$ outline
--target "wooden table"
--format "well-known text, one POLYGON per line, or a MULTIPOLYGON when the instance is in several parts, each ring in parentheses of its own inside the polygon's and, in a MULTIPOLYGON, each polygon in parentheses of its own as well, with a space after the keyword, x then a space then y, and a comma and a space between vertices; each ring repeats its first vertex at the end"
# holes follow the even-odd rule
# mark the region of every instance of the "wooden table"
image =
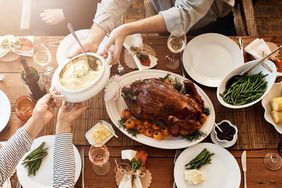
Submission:
MULTIPOLYGON (((89 145, 85 144, 77 144, 78 149, 83 148, 85 149, 85 181, 86 187, 109 188, 116 187, 114 175, 114 159, 120 159, 120 150, 132 148, 136 150, 143 149, 149 153, 148 167, 152 173, 153 179, 151 186, 153 188, 171 188, 173 181, 173 161, 175 150, 163 150, 145 146, 136 142, 133 142, 132 146, 124 146, 132 140, 126 137, 121 140, 119 139, 113 139, 115 143, 108 147, 110 151, 112 169, 109 174, 102 176, 98 176, 93 173, 91 169, 91 164, 88 158, 89 145)), ((23 84, 20 78, 21 67, 18 62, 13 62, 9 63, 0 63, 0 71, 6 73, 6 79, 2 82, 0 82, 0 89, 4 91, 8 96, 12 106, 12 114, 9 122, 7 126, 0 134, 0 141, 4 141, 10 138, 22 124, 16 116, 14 108, 16 99, 21 96, 27 94, 23 84)), ((248 188, 275 188, 282 187, 282 170, 276 171, 270 171, 265 168, 263 162, 263 158, 267 152, 276 152, 274 146, 272 149, 252 150, 248 150, 247 155, 247 170, 248 188)), ((163 62, 165 56, 168 52, 166 45, 167 37, 154 36, 146 37, 147 43, 153 46, 156 51, 160 62, 163 62)), ((46 43, 52 54, 52 65, 56 67, 56 49, 60 41, 64 37, 37 37, 35 41, 41 41, 46 43)), ((241 167, 240 158, 242 150, 231 150, 231 151, 241 167)), ((273 41, 277 43, 282 43, 282 38, 269 38, 268 36, 267 41, 273 41)), ((54 122, 49 125, 45 129, 50 129, 49 133, 54 133, 54 122)), ((243 37, 245 45, 254 39, 253 38, 243 37)), ((16 177, 12 177, 12 182, 14 188, 16 184, 16 177)), ((81 187, 81 179, 80 177, 76 187, 81 187)), ((31 65, 40 70, 40 67, 32 63, 31 65)), ((162 64, 159 64, 157 68, 162 69, 164 68, 162 64)), ((124 136, 121 132, 116 130, 119 136, 124 136)), ((116 65, 111 69, 116 71, 116 65)), ((81 132, 81 137, 83 137, 85 132, 81 132)), ((41 135, 47 132, 44 129, 41 135)), ((235 40, 239 39, 236 37, 231 37, 235 40)), ((109 118, 105 114, 105 119, 109 118)))

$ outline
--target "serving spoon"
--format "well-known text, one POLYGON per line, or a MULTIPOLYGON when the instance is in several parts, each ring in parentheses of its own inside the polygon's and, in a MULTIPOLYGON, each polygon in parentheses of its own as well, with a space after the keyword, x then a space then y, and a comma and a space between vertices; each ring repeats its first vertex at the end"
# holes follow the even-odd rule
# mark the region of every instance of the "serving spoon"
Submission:
MULTIPOLYGON (((232 86, 232 84, 239 80, 245 75, 246 75, 258 65, 261 63, 262 63, 272 55, 278 51, 282 48, 282 46, 279 46, 279 47, 269 54, 250 67, 241 72, 240 74, 232 76, 227 82, 226 84, 226 88, 228 88, 232 86)), ((267 66, 263 66, 267 69, 270 69, 267 71, 272 72, 272 70, 267 66)))
POLYGON ((79 45, 83 51, 87 59, 89 65, 91 69, 95 71, 97 70, 97 66, 98 66, 96 62, 97 61, 90 61, 86 51, 82 44, 81 43, 74 30, 72 24, 71 26, 71 22, 70 24, 69 22, 67 26, 72 35, 75 39, 76 41, 79 45))

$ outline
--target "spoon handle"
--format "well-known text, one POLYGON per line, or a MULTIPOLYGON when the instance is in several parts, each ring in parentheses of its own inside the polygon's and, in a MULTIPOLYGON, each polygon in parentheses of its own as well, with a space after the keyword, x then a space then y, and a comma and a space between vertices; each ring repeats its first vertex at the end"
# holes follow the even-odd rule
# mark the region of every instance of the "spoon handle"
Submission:
POLYGON ((256 63, 252 66, 241 72, 241 75, 245 75, 246 74, 252 70, 259 64, 263 62, 267 59, 272 55, 282 48, 282 46, 279 46, 278 48, 263 58, 256 63))
POLYGON ((81 43, 74 30, 72 24, 71 26, 71 22, 70 24, 69 22, 67 26, 69 30, 79 45, 85 54, 86 54, 86 51, 81 43))

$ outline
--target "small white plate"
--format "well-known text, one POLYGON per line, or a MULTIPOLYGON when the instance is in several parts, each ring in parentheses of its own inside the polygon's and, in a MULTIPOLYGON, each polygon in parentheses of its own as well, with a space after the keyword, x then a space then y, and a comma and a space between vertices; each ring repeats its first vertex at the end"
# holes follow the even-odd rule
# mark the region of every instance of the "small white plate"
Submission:
POLYGON ((237 134, 233 137, 235 137, 235 139, 229 142, 220 142, 216 139, 215 134, 214 130, 213 132, 212 130, 210 136, 213 143, 222 147, 227 148, 231 147, 232 146, 236 143, 238 138, 238 134, 237 134))
POLYGON ((9 121, 11 113, 11 107, 10 102, 6 94, 1 90, 0 91, 0 115, 1 113, 0 118, 0 132, 4 129, 9 121))
MULTIPOLYGON (((73 52, 76 47, 78 47, 78 45, 74 38, 71 34, 69 34, 61 41, 57 49, 56 55, 57 63, 59 66, 62 62, 63 63, 70 59, 68 57, 69 53, 73 52)), ((79 30, 75 32, 77 36, 80 40, 82 42, 86 40, 89 34, 90 30, 88 29, 82 29, 84 30, 79 30)), ((102 51, 108 39, 107 35, 102 41, 99 46, 97 53, 103 52, 102 51)))
POLYGON ((214 144, 208 143, 201 143, 199 144, 188 148, 183 151, 178 158, 175 164, 174 171, 174 177, 177 187, 182 188, 239 188, 241 180, 240 168, 236 160, 232 155, 232 154, 225 149, 221 147, 214 144), (196 157, 204 148, 215 154, 211 158, 212 160, 210 164, 204 166, 200 169, 204 176, 206 180, 201 184, 195 185, 191 185, 185 182, 184 176, 185 164, 189 163, 192 159, 196 157))
POLYGON ((270 104, 272 99, 276 97, 280 97, 282 92, 282 82, 278 83, 275 83, 271 89, 264 97, 261 102, 264 109, 265 110, 264 115, 265 120, 274 126, 275 129, 281 134, 282 134, 282 123, 276 123, 274 122, 272 117, 271 114, 272 109, 271 108, 271 104, 270 104))
POLYGON ((194 38, 189 42, 185 48, 183 55, 183 65, 187 74, 197 82, 203 85, 211 87, 217 87, 226 74, 244 63, 242 53, 238 45, 234 41, 227 37, 223 35, 214 33, 209 33, 201 35, 194 38))
MULTIPOLYGON (((17 166, 17 176, 19 181, 23 187, 28 188, 32 187, 41 188, 52 188, 53 182, 53 161, 55 136, 51 135, 47 135, 49 136, 43 136, 36 139, 34 141, 29 152, 27 152, 19 162, 17 166), (27 176, 27 170, 22 164, 24 158, 33 150, 39 146, 42 142, 46 142, 44 147, 48 147, 48 155, 44 158, 38 171, 37 171, 35 176, 27 176)), ((77 181, 80 175, 81 169, 81 159, 78 151, 76 147, 73 145, 74 152, 75 158, 75 182, 77 181)))

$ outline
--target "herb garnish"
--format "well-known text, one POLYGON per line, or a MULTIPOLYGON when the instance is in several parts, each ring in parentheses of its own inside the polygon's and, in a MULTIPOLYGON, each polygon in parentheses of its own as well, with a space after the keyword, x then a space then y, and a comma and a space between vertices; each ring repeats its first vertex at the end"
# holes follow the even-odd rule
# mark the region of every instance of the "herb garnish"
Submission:
POLYGON ((198 131, 195 132, 189 135, 185 136, 183 136, 186 140, 191 142, 199 139, 202 137, 206 136, 207 134, 203 132, 198 130, 198 131))

